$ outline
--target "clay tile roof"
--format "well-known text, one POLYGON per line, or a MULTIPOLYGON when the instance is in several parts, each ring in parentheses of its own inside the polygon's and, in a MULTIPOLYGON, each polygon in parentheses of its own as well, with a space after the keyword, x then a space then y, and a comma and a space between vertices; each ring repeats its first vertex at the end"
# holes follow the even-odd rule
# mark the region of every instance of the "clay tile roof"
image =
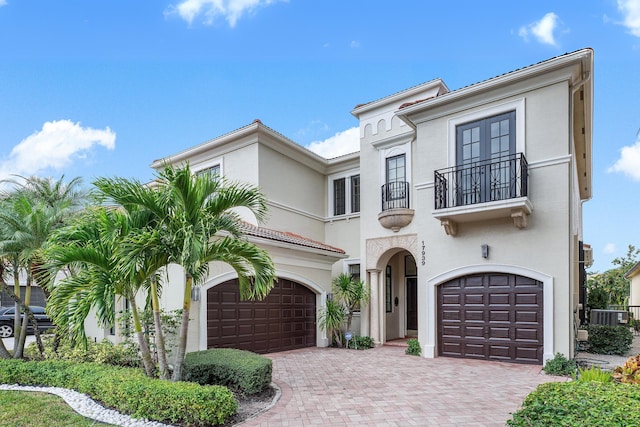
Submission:
POLYGON ((400 105, 399 109, 401 109, 420 103, 427 101, 436 97, 437 95, 436 96, 428 97, 429 98, 420 99, 413 101, 407 102, 400 105))
POLYGON ((339 248, 328 245, 290 232, 285 232, 259 227, 249 223, 244 222, 242 226, 242 231, 247 235, 291 244, 299 246, 322 250, 340 254, 345 254, 345 251, 339 248))

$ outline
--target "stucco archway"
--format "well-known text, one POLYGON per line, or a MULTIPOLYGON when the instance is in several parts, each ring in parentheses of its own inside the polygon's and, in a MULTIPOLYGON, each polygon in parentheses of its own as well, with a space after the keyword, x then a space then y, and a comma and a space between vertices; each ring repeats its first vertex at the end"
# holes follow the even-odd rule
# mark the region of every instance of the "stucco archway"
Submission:
MULTIPOLYGON (((388 310, 388 304, 385 298, 386 294, 385 290, 387 266, 392 258, 403 253, 410 254, 414 260, 418 260, 417 234, 395 235, 387 237, 370 239, 366 240, 366 281, 370 287, 371 295, 368 311, 369 334, 376 344, 383 344, 386 340, 386 321, 388 310)), ((406 310, 404 298, 398 298, 399 305, 393 304, 400 310, 406 310)))

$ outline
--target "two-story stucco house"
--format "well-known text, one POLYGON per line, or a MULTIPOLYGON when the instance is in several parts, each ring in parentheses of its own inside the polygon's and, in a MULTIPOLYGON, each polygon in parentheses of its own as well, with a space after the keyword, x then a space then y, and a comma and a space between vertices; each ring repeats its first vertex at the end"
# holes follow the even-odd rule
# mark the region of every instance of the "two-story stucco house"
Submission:
MULTIPOLYGON (((317 316, 331 292, 331 279, 343 271, 358 276, 371 287, 371 300, 362 309, 353 332, 371 336, 377 344, 408 336, 418 336, 425 357, 449 356, 541 364, 557 352, 572 356, 576 321, 581 304, 582 264, 582 203, 591 198, 591 177, 593 90, 593 52, 589 48, 557 57, 452 91, 439 78, 375 101, 356 106, 352 113, 360 122, 360 152, 328 160, 314 154, 258 121, 195 147, 153 162, 152 167, 189 162, 194 172, 213 171, 230 179, 258 184, 269 200, 270 217, 264 225, 247 216, 247 237, 270 251, 280 279, 275 290, 264 302, 239 303, 233 271, 224 265, 212 265, 208 279, 193 296, 193 316, 188 347, 193 350, 226 345, 266 352, 329 344, 325 333, 318 327, 317 316)), ((165 308, 179 308, 181 300, 180 274, 170 274, 171 285, 163 296, 165 308)))

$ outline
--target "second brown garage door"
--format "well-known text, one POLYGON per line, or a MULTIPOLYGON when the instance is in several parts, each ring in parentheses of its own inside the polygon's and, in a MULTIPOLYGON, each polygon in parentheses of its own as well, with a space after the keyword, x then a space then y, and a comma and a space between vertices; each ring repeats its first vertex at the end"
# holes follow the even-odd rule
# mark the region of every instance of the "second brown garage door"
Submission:
POLYGON ((259 353, 269 353, 314 346, 316 345, 316 296, 311 290, 300 284, 286 279, 279 279, 270 293, 263 301, 240 301, 237 278, 207 289, 207 348, 222 347, 243 349, 259 353))
POLYGON ((465 276, 449 281, 438 288, 438 337, 439 355, 538 364, 543 364, 543 283, 529 278, 515 275, 497 273, 465 276))

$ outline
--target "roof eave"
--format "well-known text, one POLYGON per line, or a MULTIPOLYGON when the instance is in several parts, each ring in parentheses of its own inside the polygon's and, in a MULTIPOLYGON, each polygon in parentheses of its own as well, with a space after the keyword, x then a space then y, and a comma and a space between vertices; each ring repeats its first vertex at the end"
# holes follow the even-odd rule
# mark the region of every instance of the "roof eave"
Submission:
POLYGON ((421 92, 430 89, 440 86, 447 94, 450 90, 445 83, 439 78, 437 78, 432 80, 385 97, 359 106, 355 108, 350 113, 357 118, 362 114, 388 104, 396 102, 405 98, 421 92))
POLYGON ((413 105, 398 110, 394 113, 409 125, 410 120, 409 116, 427 109, 453 102, 462 98, 469 97, 489 90, 521 81, 545 73, 568 66, 573 63, 589 58, 591 64, 593 61, 593 49, 587 48, 559 57, 555 58, 498 76, 471 85, 413 105))
POLYGON ((301 155, 316 163, 321 169, 326 167, 329 161, 325 158, 315 153, 275 131, 258 120, 248 125, 238 129, 172 155, 160 159, 154 160, 150 166, 156 170, 167 164, 178 164, 186 161, 198 155, 206 152, 212 149, 235 141, 253 134, 263 134, 268 136, 301 155))

